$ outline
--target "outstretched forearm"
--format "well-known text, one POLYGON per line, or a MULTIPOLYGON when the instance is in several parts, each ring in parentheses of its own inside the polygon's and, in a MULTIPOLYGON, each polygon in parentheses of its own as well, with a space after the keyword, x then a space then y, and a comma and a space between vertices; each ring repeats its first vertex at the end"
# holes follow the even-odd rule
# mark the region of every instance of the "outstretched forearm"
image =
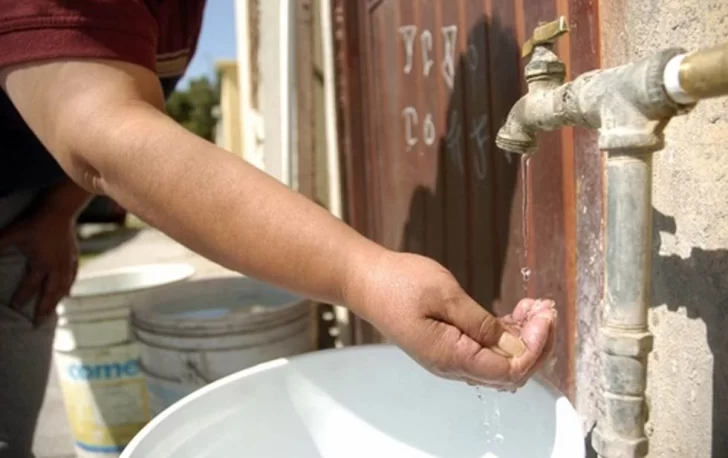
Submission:
POLYGON ((364 238, 322 208, 241 159, 189 133, 152 107, 134 107, 116 114, 116 133, 111 140, 100 136, 83 147, 93 151, 106 143, 106 158, 98 163, 100 191, 109 195, 139 216, 197 252, 228 267, 323 300, 342 303, 344 285, 354 269, 371 263, 382 249, 364 238))
MULTIPOLYGON (((336 303, 344 303, 348 285, 357 281, 386 250, 361 236, 322 208, 241 159, 190 133, 162 113, 158 79, 151 72, 136 66, 114 62, 77 61, 43 64, 11 71, 4 79, 5 89, 31 127, 73 179, 89 191, 109 195, 123 206, 195 251, 225 266, 315 298, 336 303)), ((366 311, 354 310, 366 316, 366 311)))

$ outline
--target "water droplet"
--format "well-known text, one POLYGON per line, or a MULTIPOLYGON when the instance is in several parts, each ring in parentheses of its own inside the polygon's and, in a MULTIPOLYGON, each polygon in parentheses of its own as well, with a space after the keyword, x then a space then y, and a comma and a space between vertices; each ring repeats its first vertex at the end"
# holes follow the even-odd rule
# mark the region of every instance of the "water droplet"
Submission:
POLYGON ((493 418, 494 420, 495 428, 498 429, 500 428, 500 417, 501 415, 498 402, 496 399, 494 402, 494 414, 493 418))
POLYGON ((496 433, 494 437, 495 443, 498 444, 502 444, 504 441, 504 436, 501 434, 500 433, 496 433))

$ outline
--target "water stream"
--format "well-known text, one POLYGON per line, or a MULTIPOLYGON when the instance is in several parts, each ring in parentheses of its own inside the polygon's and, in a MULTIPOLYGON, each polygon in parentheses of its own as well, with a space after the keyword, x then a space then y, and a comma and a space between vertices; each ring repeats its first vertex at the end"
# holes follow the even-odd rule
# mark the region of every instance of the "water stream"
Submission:
POLYGON ((493 443, 498 444, 502 444, 504 440, 504 437, 501 431, 501 421, 500 423, 501 413, 497 397, 492 399, 492 406, 488 403, 487 396, 483 394, 481 387, 476 387, 477 396, 484 408, 483 425, 485 430, 486 440, 488 444, 493 443))
POLYGON ((522 266, 520 270, 522 276, 524 293, 528 296, 528 283, 531 273, 529 266, 528 254, 529 244, 529 213, 528 215, 529 197, 528 168, 531 157, 530 155, 522 155, 520 168, 521 172, 521 180, 523 188, 522 195, 522 241, 523 247, 522 266))
MULTIPOLYGON (((528 295, 528 283, 531 273, 529 266, 529 196, 528 167, 531 159, 530 155, 522 155, 520 170, 523 189, 522 196, 522 242, 523 248, 521 273, 523 282, 524 294, 528 295)), ((483 419, 483 425, 486 437, 487 444, 502 444, 505 438, 500 429, 501 425, 500 420, 501 415, 500 408, 497 397, 493 397, 491 402, 488 401, 488 396, 483 393, 481 387, 476 387, 477 397, 483 405, 484 414, 483 419)))

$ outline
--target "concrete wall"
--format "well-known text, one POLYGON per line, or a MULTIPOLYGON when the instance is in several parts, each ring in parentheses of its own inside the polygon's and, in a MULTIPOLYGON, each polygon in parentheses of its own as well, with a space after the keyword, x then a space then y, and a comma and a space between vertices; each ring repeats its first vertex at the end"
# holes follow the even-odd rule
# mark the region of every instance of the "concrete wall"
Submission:
MULTIPOLYGON (((728 457, 728 99, 703 102, 690 116, 675 119, 667 129, 668 148, 655 158, 654 189, 655 239, 653 262, 653 306, 650 317, 651 328, 655 335, 655 349, 649 360, 650 457, 728 457)), ((728 0, 601 0, 602 52, 603 67, 627 62, 661 48, 674 46, 692 49, 728 41, 728 0)))

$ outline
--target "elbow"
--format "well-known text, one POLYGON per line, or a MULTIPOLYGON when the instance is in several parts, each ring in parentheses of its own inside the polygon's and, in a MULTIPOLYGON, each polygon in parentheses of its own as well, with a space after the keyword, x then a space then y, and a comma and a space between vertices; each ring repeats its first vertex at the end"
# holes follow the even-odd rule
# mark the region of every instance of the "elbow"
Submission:
POLYGON ((131 156, 124 152, 144 141, 133 130, 153 131, 152 127, 143 125, 153 119, 148 113, 163 116, 163 93, 157 76, 148 69, 121 61, 80 59, 60 59, 14 67, 0 74, 0 84, 29 126, 73 181, 88 191, 105 194, 105 180, 131 156))
POLYGON ((70 132, 56 138, 52 150, 56 159, 62 168, 70 178, 77 185, 86 191, 93 194, 106 194, 102 172, 103 166, 99 152, 88 147, 89 139, 84 139, 81 132, 76 133, 70 132))
POLYGON ((149 116, 164 116, 156 106, 142 102, 135 102, 116 105, 113 109, 106 107, 99 109, 88 107, 81 110, 76 110, 59 123, 55 139, 57 158, 61 166, 73 181, 85 190, 94 194, 108 194, 108 183, 124 175, 125 164, 129 164, 138 158, 132 157, 134 152, 143 149, 141 144, 145 141, 143 133, 149 129, 149 116))

